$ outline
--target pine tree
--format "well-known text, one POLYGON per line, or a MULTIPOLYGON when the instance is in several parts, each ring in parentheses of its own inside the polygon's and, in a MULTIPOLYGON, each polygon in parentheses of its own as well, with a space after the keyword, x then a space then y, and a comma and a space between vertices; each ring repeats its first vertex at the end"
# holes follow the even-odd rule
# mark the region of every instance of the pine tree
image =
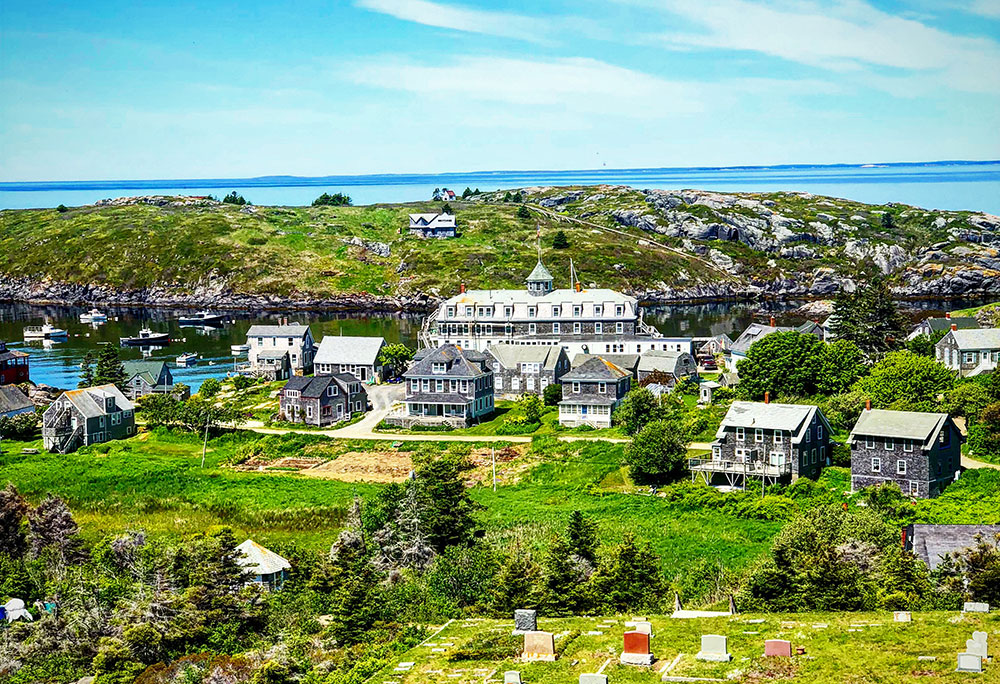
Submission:
POLYGON ((8 483, 6 489, 0 491, 0 552, 15 558, 22 558, 27 548, 25 535, 24 524, 29 508, 28 504, 12 483, 8 483))
POLYGON ((637 543, 632 535, 628 534, 619 545, 613 547, 606 556, 592 579, 595 595, 601 603, 603 608, 611 612, 624 612, 628 610, 654 610, 658 607, 663 591, 663 579, 660 572, 660 561, 648 543, 641 545, 637 543))
POLYGON ((598 528, 596 522, 586 517, 578 510, 574 510, 570 516, 567 532, 568 545, 572 553, 581 558, 593 564, 596 560, 596 555, 598 544, 597 534, 598 528))
POLYGON ((471 196, 473 192, 470 187, 467 186, 463 192, 462 195, 462 199, 466 199, 471 196))
POLYGON ((93 367, 95 362, 94 354, 90 351, 87 351, 81 365, 82 369, 80 382, 78 384, 78 388, 85 388, 95 386, 94 377, 94 371, 93 367))
POLYGON ((109 344, 103 346, 99 353, 93 378, 93 385, 116 384, 120 389, 124 389, 124 385, 127 378, 124 367, 120 359, 118 346, 109 344))
POLYGON ((576 559, 570 544, 564 538, 556 537, 551 542, 542 561, 542 583, 544 587, 544 603, 546 615, 557 616, 576 614, 587 609, 585 585, 586 577, 582 571, 583 567, 576 559))
POLYGON ((417 469, 416 477, 421 515, 421 522, 432 547, 439 553, 449 546, 470 543, 477 525, 471 514, 480 508, 469 496, 462 475, 473 467, 464 456, 447 453, 440 457, 429 461, 417 469))
POLYGON ((516 609, 527 608, 525 609, 538 608, 543 602, 541 570, 529 552, 524 551, 520 546, 514 546, 504 561, 497 575, 492 600, 493 608, 496 614, 508 616, 516 609))
POLYGON ((553 239, 553 247, 557 249, 565 249, 569 247, 569 242, 567 236, 563 230, 558 230, 553 239))
POLYGON ((831 325, 832 333, 837 339, 851 341, 869 358, 876 358, 903 345, 905 341, 904 320, 896 306, 886 281, 880 276, 873 276, 860 284, 854 292, 841 291, 836 295, 831 325))
POLYGON ((407 488, 407 493, 397 509, 395 517, 373 536, 373 541, 378 550, 378 554, 374 560, 375 566, 382 571, 389 571, 407 568, 422 572, 430 566, 436 554, 423 530, 420 518, 421 513, 416 484, 411 482, 407 488))

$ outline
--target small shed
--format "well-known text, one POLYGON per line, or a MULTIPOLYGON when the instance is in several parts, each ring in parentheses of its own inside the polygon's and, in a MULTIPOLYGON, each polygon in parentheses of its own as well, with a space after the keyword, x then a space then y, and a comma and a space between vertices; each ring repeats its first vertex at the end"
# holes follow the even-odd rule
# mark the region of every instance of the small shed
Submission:
POLYGON ((292 566, 286 559, 254 541, 248 538, 236 548, 243 554, 238 563, 253 575, 251 582, 271 590, 279 590, 292 566))
POLYGON ((715 390, 723 386, 719 383, 714 381, 707 381, 699 384, 699 403, 708 404, 712 402, 714 390, 715 390))

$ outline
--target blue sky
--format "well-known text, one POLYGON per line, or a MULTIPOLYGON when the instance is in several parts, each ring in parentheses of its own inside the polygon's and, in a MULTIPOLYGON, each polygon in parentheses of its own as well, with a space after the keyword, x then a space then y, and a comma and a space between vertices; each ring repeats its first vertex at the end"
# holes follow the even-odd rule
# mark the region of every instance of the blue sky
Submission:
POLYGON ((188 178, 524 169, 860 162, 1000 158, 1000 0, 920 0, 908 3, 765 0, 600 0, 460 3, 425 0, 300 0, 293 2, 87 1, 6 0, 0 4, 0 180, 188 178))

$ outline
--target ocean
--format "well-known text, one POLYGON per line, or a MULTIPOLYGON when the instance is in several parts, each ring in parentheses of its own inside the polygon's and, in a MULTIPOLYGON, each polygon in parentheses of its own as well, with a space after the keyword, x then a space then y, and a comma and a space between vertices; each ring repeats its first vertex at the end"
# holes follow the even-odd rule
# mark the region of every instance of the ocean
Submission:
POLYGON ((84 205, 102 199, 133 195, 174 194, 223 196, 234 189, 255 205, 306 205, 323 192, 349 194, 355 204, 393 203, 430 199, 433 189, 447 187, 459 193, 467 187, 484 191, 538 185, 580 185, 619 184, 652 189, 699 189, 723 191, 800 191, 876 204, 898 202, 930 209, 966 210, 1000 214, 1000 161, 979 162, 945 161, 938 162, 849 165, 805 165, 576 170, 566 171, 498 171, 434 174, 395 174, 311 177, 275 176, 244 179, 201 179, 106 181, 0 182, 0 209, 84 205))

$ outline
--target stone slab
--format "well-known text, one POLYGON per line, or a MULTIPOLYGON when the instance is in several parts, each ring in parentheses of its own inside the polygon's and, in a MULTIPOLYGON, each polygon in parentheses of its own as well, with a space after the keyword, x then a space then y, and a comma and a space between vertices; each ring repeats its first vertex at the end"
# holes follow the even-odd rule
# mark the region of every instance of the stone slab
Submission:
POLYGON ((522 684, 521 676, 519 671, 508 671, 504 673, 504 684, 522 684))
POLYGON ((728 653, 727 642, 727 637, 722 635, 702 635, 701 640, 701 650, 696 656, 697 660, 713 662, 729 662, 733 657, 728 653))
POLYGON ((978 602, 965 602, 963 608, 963 612, 971 612, 990 613, 990 606, 988 603, 978 602))
POLYGON ((525 633, 524 638, 524 647, 522 656, 526 660, 554 661, 556 659, 554 649, 554 636, 551 632, 535 631, 525 633))
POLYGON ((653 634, 651 622, 645 621, 637 621, 634 625, 634 631, 641 632, 650 636, 654 635, 653 634))
POLYGON ((537 611, 528 609, 519 609, 514 611, 514 615, 515 631, 524 632, 530 632, 537 631, 537 611))
POLYGON ((957 665, 956 672, 965 672, 980 673, 983 671, 982 666, 982 658, 976 654, 964 653, 959 653, 957 657, 957 665))
POLYGON ((765 641, 765 656, 782 657, 791 657, 792 654, 790 641, 774 639, 765 641))
POLYGON ((965 653, 976 655, 982 659, 988 657, 986 643, 972 639, 968 639, 966 642, 966 648, 965 653))
POLYGON ((578 684, 608 684, 608 676, 603 674, 589 673, 584 673, 579 675, 578 684))
POLYGON ((912 622, 912 615, 910 611, 895 611, 893 614, 893 618, 894 622, 907 623, 912 622))
POLYGON ((645 655, 650 653, 650 639, 649 634, 635 630, 626 632, 623 634, 623 652, 630 654, 638 654, 645 655))
POLYGON ((651 653, 644 654, 634 653, 622 653, 619 659, 620 663, 624 665, 632 665, 647 666, 652 665, 655 659, 651 653))

